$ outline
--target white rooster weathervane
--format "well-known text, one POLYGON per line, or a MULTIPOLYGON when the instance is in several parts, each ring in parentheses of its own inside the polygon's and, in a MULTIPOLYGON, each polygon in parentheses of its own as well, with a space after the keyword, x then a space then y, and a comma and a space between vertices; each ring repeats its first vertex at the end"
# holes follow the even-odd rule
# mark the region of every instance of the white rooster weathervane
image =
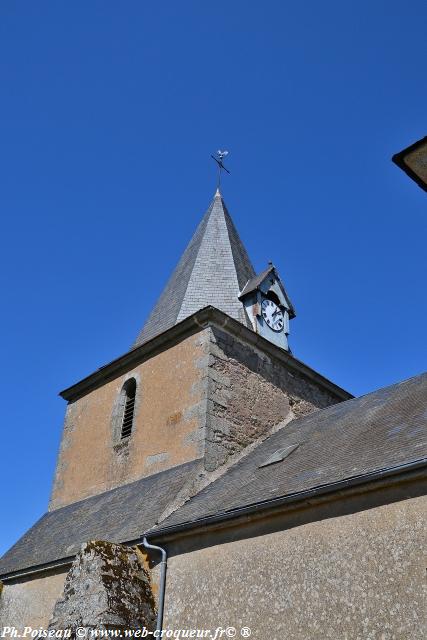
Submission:
POLYGON ((230 153, 226 150, 218 150, 215 155, 211 155, 211 156, 215 161, 218 165, 218 177, 217 186, 218 190, 220 189, 221 181, 221 171, 224 170, 230 175, 230 171, 224 166, 223 161, 223 159, 230 153))

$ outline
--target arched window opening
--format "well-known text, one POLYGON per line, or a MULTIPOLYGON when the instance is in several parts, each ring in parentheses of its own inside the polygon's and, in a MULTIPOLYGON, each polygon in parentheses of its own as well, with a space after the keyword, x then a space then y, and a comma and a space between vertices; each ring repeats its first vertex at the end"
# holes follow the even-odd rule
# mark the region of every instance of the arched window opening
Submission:
POLYGON ((131 435, 133 424, 135 404, 136 388, 136 380, 133 378, 126 382, 123 389, 124 395, 124 407, 122 424, 121 431, 121 439, 127 438, 131 435))
POLYGON ((281 303, 279 298, 276 293, 270 290, 267 294, 266 297, 276 304, 277 306, 281 306, 281 303))

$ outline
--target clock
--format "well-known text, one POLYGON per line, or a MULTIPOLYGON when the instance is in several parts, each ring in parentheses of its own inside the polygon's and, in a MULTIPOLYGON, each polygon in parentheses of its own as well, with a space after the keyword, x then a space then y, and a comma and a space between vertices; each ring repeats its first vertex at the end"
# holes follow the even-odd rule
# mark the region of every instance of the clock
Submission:
POLYGON ((279 307, 271 300, 267 299, 262 300, 261 308, 262 316, 267 324, 273 331, 278 332, 282 331, 284 324, 284 320, 283 313, 279 307))

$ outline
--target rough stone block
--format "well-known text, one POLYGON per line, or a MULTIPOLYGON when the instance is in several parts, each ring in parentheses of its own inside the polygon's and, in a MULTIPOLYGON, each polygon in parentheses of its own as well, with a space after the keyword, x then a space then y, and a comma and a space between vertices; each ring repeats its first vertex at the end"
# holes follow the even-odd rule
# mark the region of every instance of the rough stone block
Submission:
POLYGON ((271 358, 256 348, 228 335, 222 329, 212 328, 211 333, 207 412, 206 419, 207 429, 206 433, 205 466, 206 470, 213 470, 224 463, 233 455, 239 452, 256 440, 268 435, 274 427, 287 418, 291 411, 296 418, 334 403, 338 400, 325 390, 298 374, 289 372, 285 364, 271 358))
POLYGON ((131 548, 103 541, 91 541, 84 544, 75 559, 67 576, 62 597, 56 602, 49 629, 71 629, 73 639, 77 628, 89 629, 137 629, 145 626, 149 629, 154 629, 155 619, 155 605, 148 574, 143 565, 143 557, 137 548, 131 548))

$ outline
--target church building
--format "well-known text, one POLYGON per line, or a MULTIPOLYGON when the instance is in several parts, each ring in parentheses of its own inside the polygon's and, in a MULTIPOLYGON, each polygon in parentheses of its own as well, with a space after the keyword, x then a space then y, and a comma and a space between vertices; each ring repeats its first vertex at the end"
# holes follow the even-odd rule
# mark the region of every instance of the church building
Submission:
POLYGON ((256 640, 420 640, 426 636, 426 585, 425 580, 427 433, 427 373, 357 398, 304 363, 291 352, 290 328, 296 312, 278 268, 272 263, 257 274, 218 190, 131 349, 60 393, 68 405, 48 511, 0 560, 0 628, 70 630, 70 638, 91 638, 92 629, 126 631, 145 628, 164 637, 250 637, 256 640))

